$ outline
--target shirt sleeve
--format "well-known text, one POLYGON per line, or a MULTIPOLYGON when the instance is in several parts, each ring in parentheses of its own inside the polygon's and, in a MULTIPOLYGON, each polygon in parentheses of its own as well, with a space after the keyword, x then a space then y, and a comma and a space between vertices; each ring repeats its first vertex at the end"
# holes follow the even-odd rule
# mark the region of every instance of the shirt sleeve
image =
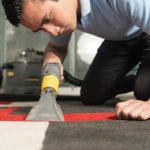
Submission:
POLYGON ((57 36, 55 36, 49 35, 49 38, 50 42, 56 46, 61 46, 59 47, 64 46, 68 45, 69 41, 70 41, 71 35, 73 33, 64 33, 64 34, 57 36))
POLYGON ((137 26, 142 30, 150 35, 150 0, 116 0, 116 7, 118 11, 121 15, 122 16, 129 20, 129 21, 137 26))

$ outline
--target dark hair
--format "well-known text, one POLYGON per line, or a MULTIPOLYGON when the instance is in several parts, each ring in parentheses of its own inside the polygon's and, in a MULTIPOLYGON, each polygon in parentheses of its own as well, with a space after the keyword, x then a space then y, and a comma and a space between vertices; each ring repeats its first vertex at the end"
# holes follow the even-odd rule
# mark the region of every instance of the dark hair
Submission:
POLYGON ((4 8, 6 16, 7 16, 7 18, 10 22, 12 24, 15 26, 18 26, 20 22, 21 15, 23 7, 23 4, 24 0, 2 0, 2 4, 4 8))

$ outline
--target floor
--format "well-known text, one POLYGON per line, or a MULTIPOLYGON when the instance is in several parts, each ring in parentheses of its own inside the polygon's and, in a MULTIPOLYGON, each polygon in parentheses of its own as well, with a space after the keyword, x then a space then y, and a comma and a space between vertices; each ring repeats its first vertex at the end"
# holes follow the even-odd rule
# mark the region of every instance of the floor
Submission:
MULTIPOLYGON (((21 120, 23 121, 8 121, 0 120, 0 140, 1 150, 63 150, 67 149, 72 150, 92 150, 90 149, 97 150, 116 150, 144 150, 149 150, 150 144, 149 140, 150 134, 150 121, 127 121, 111 119, 105 120, 92 120, 88 119, 90 120, 86 120, 63 122, 32 122, 21 120)), ((88 114, 105 113, 110 113, 115 111, 115 105, 118 101, 122 101, 129 98, 133 97, 132 93, 128 93, 124 95, 119 95, 114 99, 109 101, 101 106, 84 106, 80 101, 72 100, 63 101, 59 100, 58 102, 61 107, 64 114, 83 114, 90 113, 88 114)), ((27 101, 29 102, 22 101, 22 102, 18 101, 7 104, 0 104, 0 112, 2 112, 1 110, 7 107, 22 107, 25 109, 18 109, 15 113, 16 115, 20 113, 28 113, 32 106, 38 102, 27 101)))

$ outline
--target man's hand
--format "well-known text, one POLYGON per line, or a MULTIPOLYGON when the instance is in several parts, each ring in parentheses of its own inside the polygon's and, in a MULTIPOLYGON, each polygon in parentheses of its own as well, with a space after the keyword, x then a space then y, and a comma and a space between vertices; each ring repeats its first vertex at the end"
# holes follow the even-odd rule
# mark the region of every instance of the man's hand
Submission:
POLYGON ((68 47, 67 45, 62 47, 58 47, 53 45, 49 42, 47 45, 46 50, 45 48, 44 62, 43 60, 42 71, 44 67, 45 67, 46 63, 60 63, 61 67, 61 80, 65 79, 64 78, 63 73, 64 69, 63 64, 62 64, 66 56, 67 52, 67 47, 68 47))
POLYGON ((146 120, 150 118, 150 100, 146 101, 136 100, 130 99, 130 100, 123 102, 119 102, 116 106, 116 116, 118 119, 129 120, 146 120))

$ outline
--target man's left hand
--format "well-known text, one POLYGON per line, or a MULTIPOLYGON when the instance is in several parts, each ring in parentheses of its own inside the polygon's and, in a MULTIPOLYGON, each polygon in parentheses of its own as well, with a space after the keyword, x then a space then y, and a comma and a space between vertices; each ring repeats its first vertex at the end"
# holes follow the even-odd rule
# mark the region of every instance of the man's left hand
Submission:
POLYGON ((121 102, 117 103, 116 108, 116 115, 117 119, 130 120, 146 120, 150 118, 150 100, 146 101, 145 101, 130 99, 130 100, 123 102, 121 102))

